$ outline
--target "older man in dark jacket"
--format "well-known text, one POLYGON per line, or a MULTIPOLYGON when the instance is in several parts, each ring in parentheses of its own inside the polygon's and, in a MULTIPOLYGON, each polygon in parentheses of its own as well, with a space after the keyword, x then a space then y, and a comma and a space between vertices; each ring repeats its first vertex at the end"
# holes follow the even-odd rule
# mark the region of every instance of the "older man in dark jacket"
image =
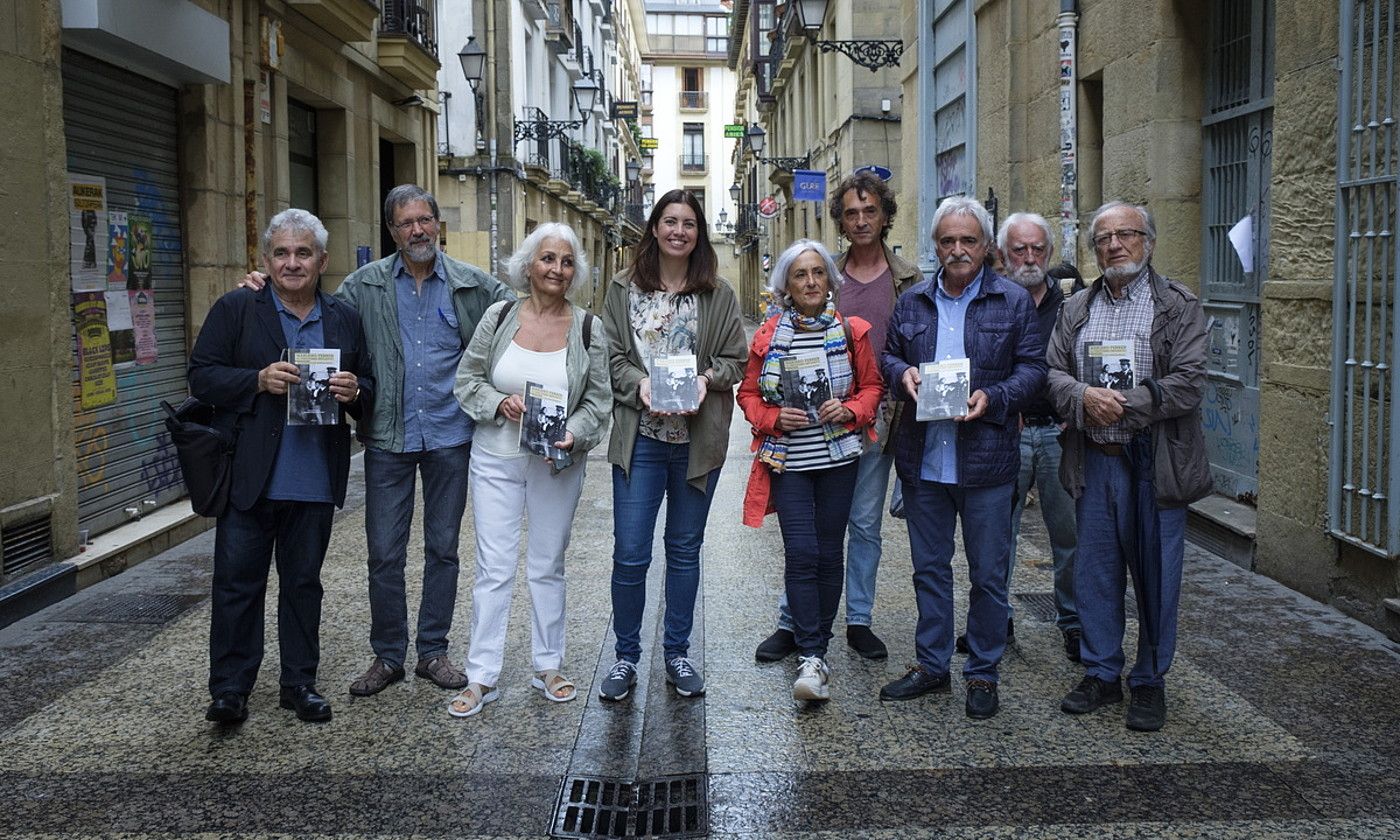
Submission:
POLYGON ((1140 628, 1136 662, 1128 677, 1132 698, 1125 721, 1130 729, 1155 732, 1164 726, 1166 714, 1164 678, 1174 656, 1187 505, 1209 493, 1212 485, 1199 413, 1206 371, 1206 327, 1202 304, 1184 285, 1159 275, 1151 265, 1157 229, 1146 207, 1112 201, 1096 211, 1090 225, 1091 242, 1103 276, 1063 306, 1048 350, 1050 399, 1066 423, 1060 472, 1064 487, 1075 497, 1079 548, 1074 578, 1083 629, 1081 656, 1087 675, 1061 702, 1065 713, 1083 714, 1123 700, 1120 678, 1125 659, 1122 643, 1125 630, 1123 599, 1131 559, 1132 535, 1153 534, 1160 544, 1144 543, 1153 561, 1151 580, 1134 580, 1153 605, 1155 649, 1149 643, 1149 627, 1140 628), (1127 457, 1131 445, 1150 452, 1151 478, 1155 522, 1143 522, 1143 509, 1130 504, 1136 479, 1127 457))
POLYGON ((984 267, 993 239, 992 220, 983 205, 968 198, 949 198, 935 212, 932 234, 942 268, 932 280, 918 284, 900 297, 888 329, 882 367, 890 392, 906 402, 895 436, 895 467, 902 485, 910 539, 919 616, 916 632, 917 663, 904 677, 883 687, 882 700, 903 700, 950 688, 949 663, 954 647, 952 571, 956 519, 961 518, 971 586, 966 632, 970 654, 962 672, 967 682, 966 713, 975 720, 989 718, 998 712, 997 667, 1005 647, 1008 617, 1007 580, 1011 548, 1011 513, 1019 463, 1018 415, 1037 396, 1045 382, 1046 368, 1034 304, 1025 289, 984 267), (920 423, 916 409, 922 363, 967 360, 971 376, 966 413, 953 419, 920 423))
POLYGON ((189 359, 189 383, 192 394, 216 408, 216 424, 237 430, 229 504, 217 522, 211 609, 209 690, 213 698, 205 718, 224 724, 239 724, 247 717, 247 703, 264 653, 263 603, 274 552, 279 579, 278 634, 281 649, 280 704, 305 721, 329 721, 332 707, 316 690, 322 591, 320 571, 328 545, 334 508, 345 503, 351 435, 344 414, 360 418, 372 409, 373 383, 364 331, 355 307, 318 292, 318 279, 327 262, 327 231, 319 219, 304 210, 290 209, 275 215, 263 237, 263 257, 271 283, 259 290, 237 289, 216 301, 203 324, 189 359), (340 408, 331 425, 288 425, 288 389, 301 387, 300 369, 283 357, 287 350, 338 349, 338 370, 329 377, 327 388, 340 408))

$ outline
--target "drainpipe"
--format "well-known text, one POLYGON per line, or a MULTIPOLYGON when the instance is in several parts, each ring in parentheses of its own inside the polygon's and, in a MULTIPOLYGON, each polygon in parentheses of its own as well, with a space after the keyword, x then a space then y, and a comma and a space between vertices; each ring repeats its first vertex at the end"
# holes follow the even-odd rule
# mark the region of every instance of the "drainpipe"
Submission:
POLYGON ((1060 218, 1062 241, 1061 252, 1067 260, 1077 253, 1079 219, 1077 187, 1077 6, 1076 0, 1061 0, 1060 11, 1057 17, 1059 56, 1061 197, 1060 218))
POLYGON ((497 52, 496 0, 486 0, 487 21, 486 34, 486 53, 489 58, 486 68, 488 91, 490 95, 492 117, 485 123, 490 127, 488 141, 491 173, 488 181, 490 213, 489 228, 489 272, 496 280, 505 280, 498 271, 499 209, 498 180, 500 176, 498 156, 498 135, 499 125, 496 114, 499 91, 497 85, 497 52))

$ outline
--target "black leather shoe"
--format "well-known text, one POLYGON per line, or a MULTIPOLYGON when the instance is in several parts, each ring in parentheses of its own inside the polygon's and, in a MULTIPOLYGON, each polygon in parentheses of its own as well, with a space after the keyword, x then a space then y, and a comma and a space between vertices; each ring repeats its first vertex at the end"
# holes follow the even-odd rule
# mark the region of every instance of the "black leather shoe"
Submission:
POLYGON ((887 658, 888 654, 886 646, 873 632, 869 626, 861 625, 847 625, 847 643, 857 654, 866 659, 875 660, 883 660, 887 658))
MULTIPOLYGON (((970 655, 970 648, 968 647, 966 634, 960 634, 955 641, 955 652, 962 655, 970 655)), ((1006 644, 1011 646, 1015 641, 1014 618, 1008 617, 1006 644)))
POLYGON ((332 718, 331 705, 316 690, 313 685, 300 685, 298 686, 282 686, 280 692, 280 706, 284 709, 294 710, 299 719, 306 722, 325 722, 332 718))
POLYGON ((882 687, 879 696, 881 700, 888 701, 910 700, 931 692, 948 693, 952 690, 949 674, 935 675, 921 666, 916 665, 911 667, 904 676, 882 687))
POLYGON ((996 714, 999 708, 999 701, 997 684, 986 680, 975 679, 968 681, 965 709, 968 717, 974 719, 982 720, 991 718, 996 714))
POLYGON ((1062 711, 1071 714, 1084 714, 1092 712, 1103 706, 1121 702, 1123 698, 1121 683, 1117 680, 1105 681, 1086 675, 1081 681, 1063 700, 1061 706, 1062 711))
POLYGON ((1077 663, 1081 662, 1081 651, 1080 647, 1082 636, 1082 631, 1078 628, 1073 628, 1062 631, 1065 652, 1069 661, 1077 663))
POLYGON ((755 651, 755 659, 759 662, 776 662, 784 659, 797 651, 797 647, 793 631, 779 628, 762 642, 755 651))
POLYGON ((1126 727, 1133 731, 1154 732, 1164 727, 1166 715, 1165 694, 1163 686, 1138 686, 1130 688, 1131 698, 1126 717, 1126 727))
POLYGON ((208 707, 205 716, 207 721, 228 724, 238 724, 244 722, 247 717, 247 704, 245 695, 235 692, 225 692, 214 698, 208 707))

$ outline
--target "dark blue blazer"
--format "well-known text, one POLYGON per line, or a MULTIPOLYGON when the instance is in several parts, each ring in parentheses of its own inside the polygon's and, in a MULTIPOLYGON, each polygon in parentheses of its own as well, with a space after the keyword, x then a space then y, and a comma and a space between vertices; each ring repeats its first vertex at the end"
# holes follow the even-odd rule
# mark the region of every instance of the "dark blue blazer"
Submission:
MULTIPOLYGON (((237 289, 221 297, 211 308, 200 331, 189 360, 188 377, 191 394, 217 408, 215 425, 234 430, 237 435, 229 502, 237 510, 248 510, 261 498, 269 480, 285 425, 287 397, 257 392, 258 372, 279 359, 287 345, 268 283, 262 290, 237 289)), ((374 395, 369 354, 359 313, 350 304, 319 292, 325 347, 341 350, 341 369, 356 374, 361 391, 358 400, 342 407, 340 422, 325 437, 335 505, 344 505, 349 468, 350 434, 346 413, 358 419, 368 415, 374 395)))
MULTIPOLYGON (((1023 288, 988 269, 983 272, 980 292, 968 305, 964 330, 964 342, 971 368, 970 393, 982 389, 990 399, 986 413, 977 421, 957 423, 959 485, 969 487, 992 486, 1016 480, 1019 466, 1019 415, 1044 389, 1048 368, 1033 300, 1023 288)), ((914 286, 899 297, 890 322, 881 365, 889 390, 903 405, 894 437, 896 471, 902 481, 911 482, 919 479, 928 424, 915 421, 916 409, 900 380, 908 367, 936 359, 938 315, 935 299, 937 276, 914 286)))

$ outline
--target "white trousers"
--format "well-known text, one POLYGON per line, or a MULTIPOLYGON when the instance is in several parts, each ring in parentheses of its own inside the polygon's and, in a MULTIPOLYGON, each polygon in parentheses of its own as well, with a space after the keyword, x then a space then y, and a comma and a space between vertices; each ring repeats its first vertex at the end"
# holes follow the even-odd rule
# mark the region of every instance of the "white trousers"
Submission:
POLYGON ((526 551, 526 575, 532 606, 532 667, 535 672, 561 668, 565 650, 565 588, 564 557, 583 483, 585 463, 581 460, 555 476, 547 462, 533 455, 505 459, 474 446, 468 474, 477 545, 470 646, 465 669, 471 682, 494 688, 500 675, 517 564, 523 514, 528 512, 529 524, 526 551))

